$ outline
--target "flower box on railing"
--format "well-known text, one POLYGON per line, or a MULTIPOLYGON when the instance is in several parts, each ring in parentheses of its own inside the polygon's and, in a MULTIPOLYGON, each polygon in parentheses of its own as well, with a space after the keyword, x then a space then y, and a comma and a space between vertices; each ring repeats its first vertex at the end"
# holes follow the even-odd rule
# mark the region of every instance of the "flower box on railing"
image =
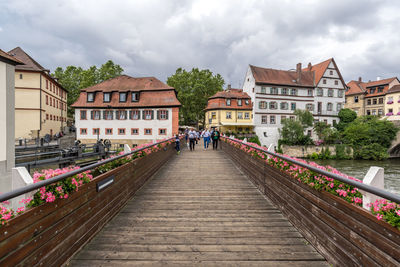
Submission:
POLYGON ((393 101, 388 101, 387 104, 393 104, 393 101))
POLYGON ((400 103, 400 99, 396 102, 400 103))
POLYGON ((400 111, 396 114, 399 115, 400 115, 400 111))
POLYGON ((392 116, 394 114, 391 112, 387 113, 386 112, 386 116, 392 116))

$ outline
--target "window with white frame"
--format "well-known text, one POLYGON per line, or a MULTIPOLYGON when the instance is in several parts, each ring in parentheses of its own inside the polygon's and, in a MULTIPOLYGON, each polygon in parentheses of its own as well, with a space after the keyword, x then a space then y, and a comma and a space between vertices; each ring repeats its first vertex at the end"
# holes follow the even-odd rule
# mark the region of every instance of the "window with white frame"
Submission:
POLYGON ((333 104, 331 103, 327 103, 327 111, 332 111, 333 107, 333 104))
POLYGON ((337 111, 339 112, 342 108, 342 103, 337 103, 337 111))
POLYGON ((272 87, 270 89, 270 94, 272 94, 277 95, 278 93, 278 88, 272 87))
POLYGON ((103 102, 107 102, 106 103, 111 101, 111 93, 103 93, 103 102))
POLYGON ((277 105, 278 107, 277 102, 273 101, 269 103, 269 108, 272 109, 277 109, 277 105))
POLYGON ((313 111, 314 109, 314 105, 312 104, 306 104, 306 109, 309 111, 313 111))
POLYGON ((125 92, 120 92, 119 95, 119 102, 126 102, 127 100, 127 93, 125 92))
POLYGON ((226 112, 226 119, 231 119, 231 112, 226 112))
POLYGON ((231 99, 226 99, 226 106, 231 106, 231 99))
POLYGON ((261 123, 263 124, 267 124, 268 120, 268 116, 266 115, 262 115, 261 118, 261 123))
POLYGON ((332 89, 328 89, 328 97, 333 97, 334 93, 334 90, 332 89))
POLYGON ((244 115, 245 120, 246 119, 250 119, 250 113, 249 112, 245 112, 244 115))
POLYGON ((94 94, 96 94, 92 92, 88 92, 87 95, 87 102, 94 102, 94 94))
POLYGON ((100 114, 100 110, 95 110, 91 111, 91 119, 94 120, 100 120, 101 116, 100 114))
POLYGON ((131 95, 131 100, 132 102, 136 102, 139 101, 139 93, 137 92, 132 92, 131 95))
POLYGON ((259 104, 259 109, 266 109, 267 107, 267 102, 265 101, 260 101, 259 104))
POLYGON ((338 97, 341 98, 342 98, 344 94, 343 90, 338 90, 338 97))
POLYGON ((323 89, 321 88, 317 88, 317 96, 321 96, 322 98, 323 94, 323 89))
POLYGON ((270 124, 275 124, 276 123, 275 116, 276 115, 271 115, 270 118, 270 124))
POLYGON ((168 118, 168 111, 166 110, 159 110, 159 119, 162 120, 167 120, 168 118))
POLYGON ((297 103, 293 102, 291 104, 291 110, 296 110, 296 104, 297 103))
POLYGON ((246 106, 247 105, 249 105, 249 100, 247 98, 245 101, 246 106))
POLYGON ((116 113, 116 119, 119 120, 126 120, 127 118, 127 111, 125 110, 117 110, 116 113))
POLYGON ((143 116, 145 120, 152 120, 153 118, 153 111, 151 110, 144 110, 144 116, 143 116))
POLYGON ((286 88, 282 88, 281 90, 281 94, 284 95, 288 95, 288 89, 286 88))
POLYGON ((238 119, 243 119, 243 112, 238 112, 238 119))
POLYGON ((289 106, 290 105, 286 102, 281 102, 280 105, 280 109, 283 110, 287 110, 289 106))
POLYGON ((242 106, 242 99, 238 99, 237 102, 238 106, 242 106))
POLYGON ((266 87, 262 86, 264 87, 261 87, 261 89, 260 93, 265 94, 266 94, 266 87))
POLYGON ((297 95, 297 89, 293 88, 291 88, 290 91, 290 95, 295 95, 293 96, 297 95))
POLYGON ((104 111, 103 112, 103 119, 108 120, 113 120, 113 111, 111 110, 106 110, 104 111))

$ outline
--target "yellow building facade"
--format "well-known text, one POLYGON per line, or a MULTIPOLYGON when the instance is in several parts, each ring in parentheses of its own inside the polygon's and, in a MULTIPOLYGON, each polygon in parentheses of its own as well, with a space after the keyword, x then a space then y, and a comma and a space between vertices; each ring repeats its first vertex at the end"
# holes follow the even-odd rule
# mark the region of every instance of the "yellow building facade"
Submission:
POLYGON ((62 130, 63 126, 66 126, 67 116, 67 92, 54 78, 49 75, 49 71, 45 69, 28 55, 21 48, 17 47, 9 52, 13 56, 25 64, 17 66, 15 70, 15 139, 23 138, 30 139, 43 137, 47 134, 54 135, 62 130))
POLYGON ((385 100, 385 115, 389 117, 390 116, 396 116, 400 118, 400 85, 395 85, 390 89, 386 95, 385 100))
POLYGON ((209 129, 215 127, 219 129, 222 133, 229 132, 238 132, 249 133, 253 131, 252 104, 250 97, 240 89, 228 89, 228 90, 220 92, 209 98, 205 114, 206 123, 204 127, 209 129))

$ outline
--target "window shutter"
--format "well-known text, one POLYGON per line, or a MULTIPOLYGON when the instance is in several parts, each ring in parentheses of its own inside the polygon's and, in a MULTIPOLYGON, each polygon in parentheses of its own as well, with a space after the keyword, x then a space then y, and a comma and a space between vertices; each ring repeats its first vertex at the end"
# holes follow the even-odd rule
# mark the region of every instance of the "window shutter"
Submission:
POLYGON ((142 110, 142 118, 145 119, 145 110, 142 110))
POLYGON ((117 109, 116 114, 116 119, 119 119, 119 111, 117 109))
POLYGON ((154 117, 154 110, 151 110, 151 118, 153 121, 154 117))
POLYGON ((106 117, 106 111, 104 109, 103 114, 103 118, 105 121, 106 117))
POLYGON ((94 117, 94 111, 92 109, 91 114, 91 118, 93 121, 94 117))
POLYGON ((125 117, 124 115, 125 119, 127 119, 127 111, 125 109, 124 113, 125 117))
POLYGON ((160 120, 160 110, 157 110, 157 120, 160 120))
POLYGON ((138 110, 136 111, 138 115, 138 119, 141 119, 141 114, 140 110, 138 110))
POLYGON ((169 113, 168 115, 169 111, 167 109, 166 111, 166 118, 168 121, 168 117, 169 113))
POLYGON ((131 109, 129 112, 129 119, 133 119, 133 112, 131 109))

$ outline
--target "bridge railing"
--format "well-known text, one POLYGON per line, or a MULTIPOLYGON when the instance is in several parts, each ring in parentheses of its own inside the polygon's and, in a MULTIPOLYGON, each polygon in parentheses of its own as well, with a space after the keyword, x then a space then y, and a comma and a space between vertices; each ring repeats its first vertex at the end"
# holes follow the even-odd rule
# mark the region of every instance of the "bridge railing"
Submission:
POLYGON ((399 197, 389 192, 372 187, 336 174, 329 172, 299 161, 235 139, 223 138, 222 149, 237 165, 259 189, 279 209, 298 230, 331 264, 341 266, 400 266, 400 230, 375 216, 370 212, 359 206, 360 203, 352 202, 351 198, 340 196, 336 191, 336 187, 341 193, 343 188, 355 191, 354 195, 359 195, 355 187, 372 193, 399 203, 399 197), (334 190, 330 190, 326 187, 332 180, 340 181, 334 184, 334 190), (322 180, 320 188, 314 187, 313 183, 318 181, 318 179, 322 180), (323 176, 331 178, 323 180, 323 176))
MULTIPOLYGON (((60 175, 56 176, 16 190, 0 195, 1 202, 20 196, 31 191, 56 187, 52 184, 65 180, 75 182, 70 178, 82 175, 91 170, 101 173, 90 181, 79 186, 79 190, 70 194, 67 198, 58 198, 27 210, 23 213, 9 220, 7 224, 0 227, 0 266, 14 266, 18 265, 29 266, 39 265, 46 266, 59 266, 63 264, 98 232, 127 202, 143 185, 175 152, 173 148, 173 137, 162 141, 139 148, 134 149, 130 152, 60 175), (146 155, 135 157, 133 155, 143 151, 146 155), (132 156, 128 161, 121 161, 120 159, 132 156)), ((36 195, 42 192, 36 191, 36 195)))
POLYGON ((339 175, 310 165, 285 156, 280 154, 269 151, 265 148, 261 148, 247 143, 242 142, 238 140, 227 137, 223 137, 229 140, 254 149, 261 152, 294 164, 308 169, 314 172, 331 178, 355 187, 365 191, 400 204, 400 195, 395 194, 390 192, 386 190, 381 189, 353 180, 347 178, 339 175))

